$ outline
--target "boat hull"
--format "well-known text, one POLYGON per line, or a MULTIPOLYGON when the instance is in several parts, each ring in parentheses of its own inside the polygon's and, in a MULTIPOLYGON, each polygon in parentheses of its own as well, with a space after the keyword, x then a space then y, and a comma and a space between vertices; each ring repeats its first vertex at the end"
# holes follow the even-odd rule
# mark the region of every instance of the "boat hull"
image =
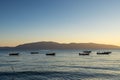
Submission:
POLYGON ((97 55, 106 55, 111 54, 111 52, 97 52, 97 55))
POLYGON ((89 55, 89 53, 79 53, 79 55, 89 55))
POLYGON ((19 53, 9 53, 9 56, 19 56, 19 53))
POLYGON ((55 53, 48 53, 45 55, 50 56, 55 56, 55 53))

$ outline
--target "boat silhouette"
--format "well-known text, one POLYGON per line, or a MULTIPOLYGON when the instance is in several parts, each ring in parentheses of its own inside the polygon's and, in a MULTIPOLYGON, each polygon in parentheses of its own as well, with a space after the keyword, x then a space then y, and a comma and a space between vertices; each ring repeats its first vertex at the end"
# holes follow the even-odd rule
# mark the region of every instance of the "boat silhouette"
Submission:
POLYGON ((19 53, 9 53, 9 56, 19 56, 19 53))
POLYGON ((91 53, 79 53, 79 55, 89 55, 91 53))
POLYGON ((50 56, 48 55, 52 56, 55 56, 55 53, 47 53, 46 55, 50 56))
POLYGON ((111 54, 111 52, 97 52, 97 55, 106 55, 111 54))

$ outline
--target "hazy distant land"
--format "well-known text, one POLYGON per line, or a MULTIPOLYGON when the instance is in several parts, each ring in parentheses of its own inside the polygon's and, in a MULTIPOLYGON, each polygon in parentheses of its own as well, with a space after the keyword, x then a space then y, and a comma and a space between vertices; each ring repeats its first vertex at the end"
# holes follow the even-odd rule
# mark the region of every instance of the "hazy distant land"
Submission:
POLYGON ((43 42, 38 42, 30 43, 22 44, 15 47, 0 47, 0 50, 17 50, 15 49, 19 50, 23 49, 21 50, 31 50, 36 49, 40 50, 53 49, 120 49, 120 46, 113 45, 103 44, 89 43, 70 43, 66 44, 68 43, 63 43, 51 42, 41 41, 43 42))

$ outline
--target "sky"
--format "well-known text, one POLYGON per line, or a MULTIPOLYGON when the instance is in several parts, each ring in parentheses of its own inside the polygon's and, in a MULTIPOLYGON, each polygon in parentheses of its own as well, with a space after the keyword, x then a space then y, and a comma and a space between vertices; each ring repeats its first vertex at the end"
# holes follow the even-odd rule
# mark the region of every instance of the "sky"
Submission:
POLYGON ((0 0, 0 46, 15 46, 20 44, 33 42, 46 41, 53 41, 61 43, 69 43, 73 42, 78 43, 92 43, 111 44, 120 46, 120 0, 0 0))

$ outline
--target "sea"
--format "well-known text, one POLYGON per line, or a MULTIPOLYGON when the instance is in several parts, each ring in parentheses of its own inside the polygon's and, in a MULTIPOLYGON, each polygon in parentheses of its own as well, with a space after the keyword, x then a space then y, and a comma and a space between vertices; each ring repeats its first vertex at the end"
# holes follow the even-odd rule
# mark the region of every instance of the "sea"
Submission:
POLYGON ((0 51, 0 80, 120 80, 120 50, 90 50, 93 52, 89 55, 84 56, 78 54, 84 50, 20 50, 15 51, 0 51), (112 53, 108 55, 99 55, 95 54, 99 51, 111 51, 112 53), (10 55, 8 54, 14 52, 18 52, 21 54, 18 56, 8 56, 10 55), (52 53, 50 52, 54 52, 57 54, 54 56, 46 56, 46 53, 52 53), (39 54, 29 54, 34 51, 39 52, 39 54))

